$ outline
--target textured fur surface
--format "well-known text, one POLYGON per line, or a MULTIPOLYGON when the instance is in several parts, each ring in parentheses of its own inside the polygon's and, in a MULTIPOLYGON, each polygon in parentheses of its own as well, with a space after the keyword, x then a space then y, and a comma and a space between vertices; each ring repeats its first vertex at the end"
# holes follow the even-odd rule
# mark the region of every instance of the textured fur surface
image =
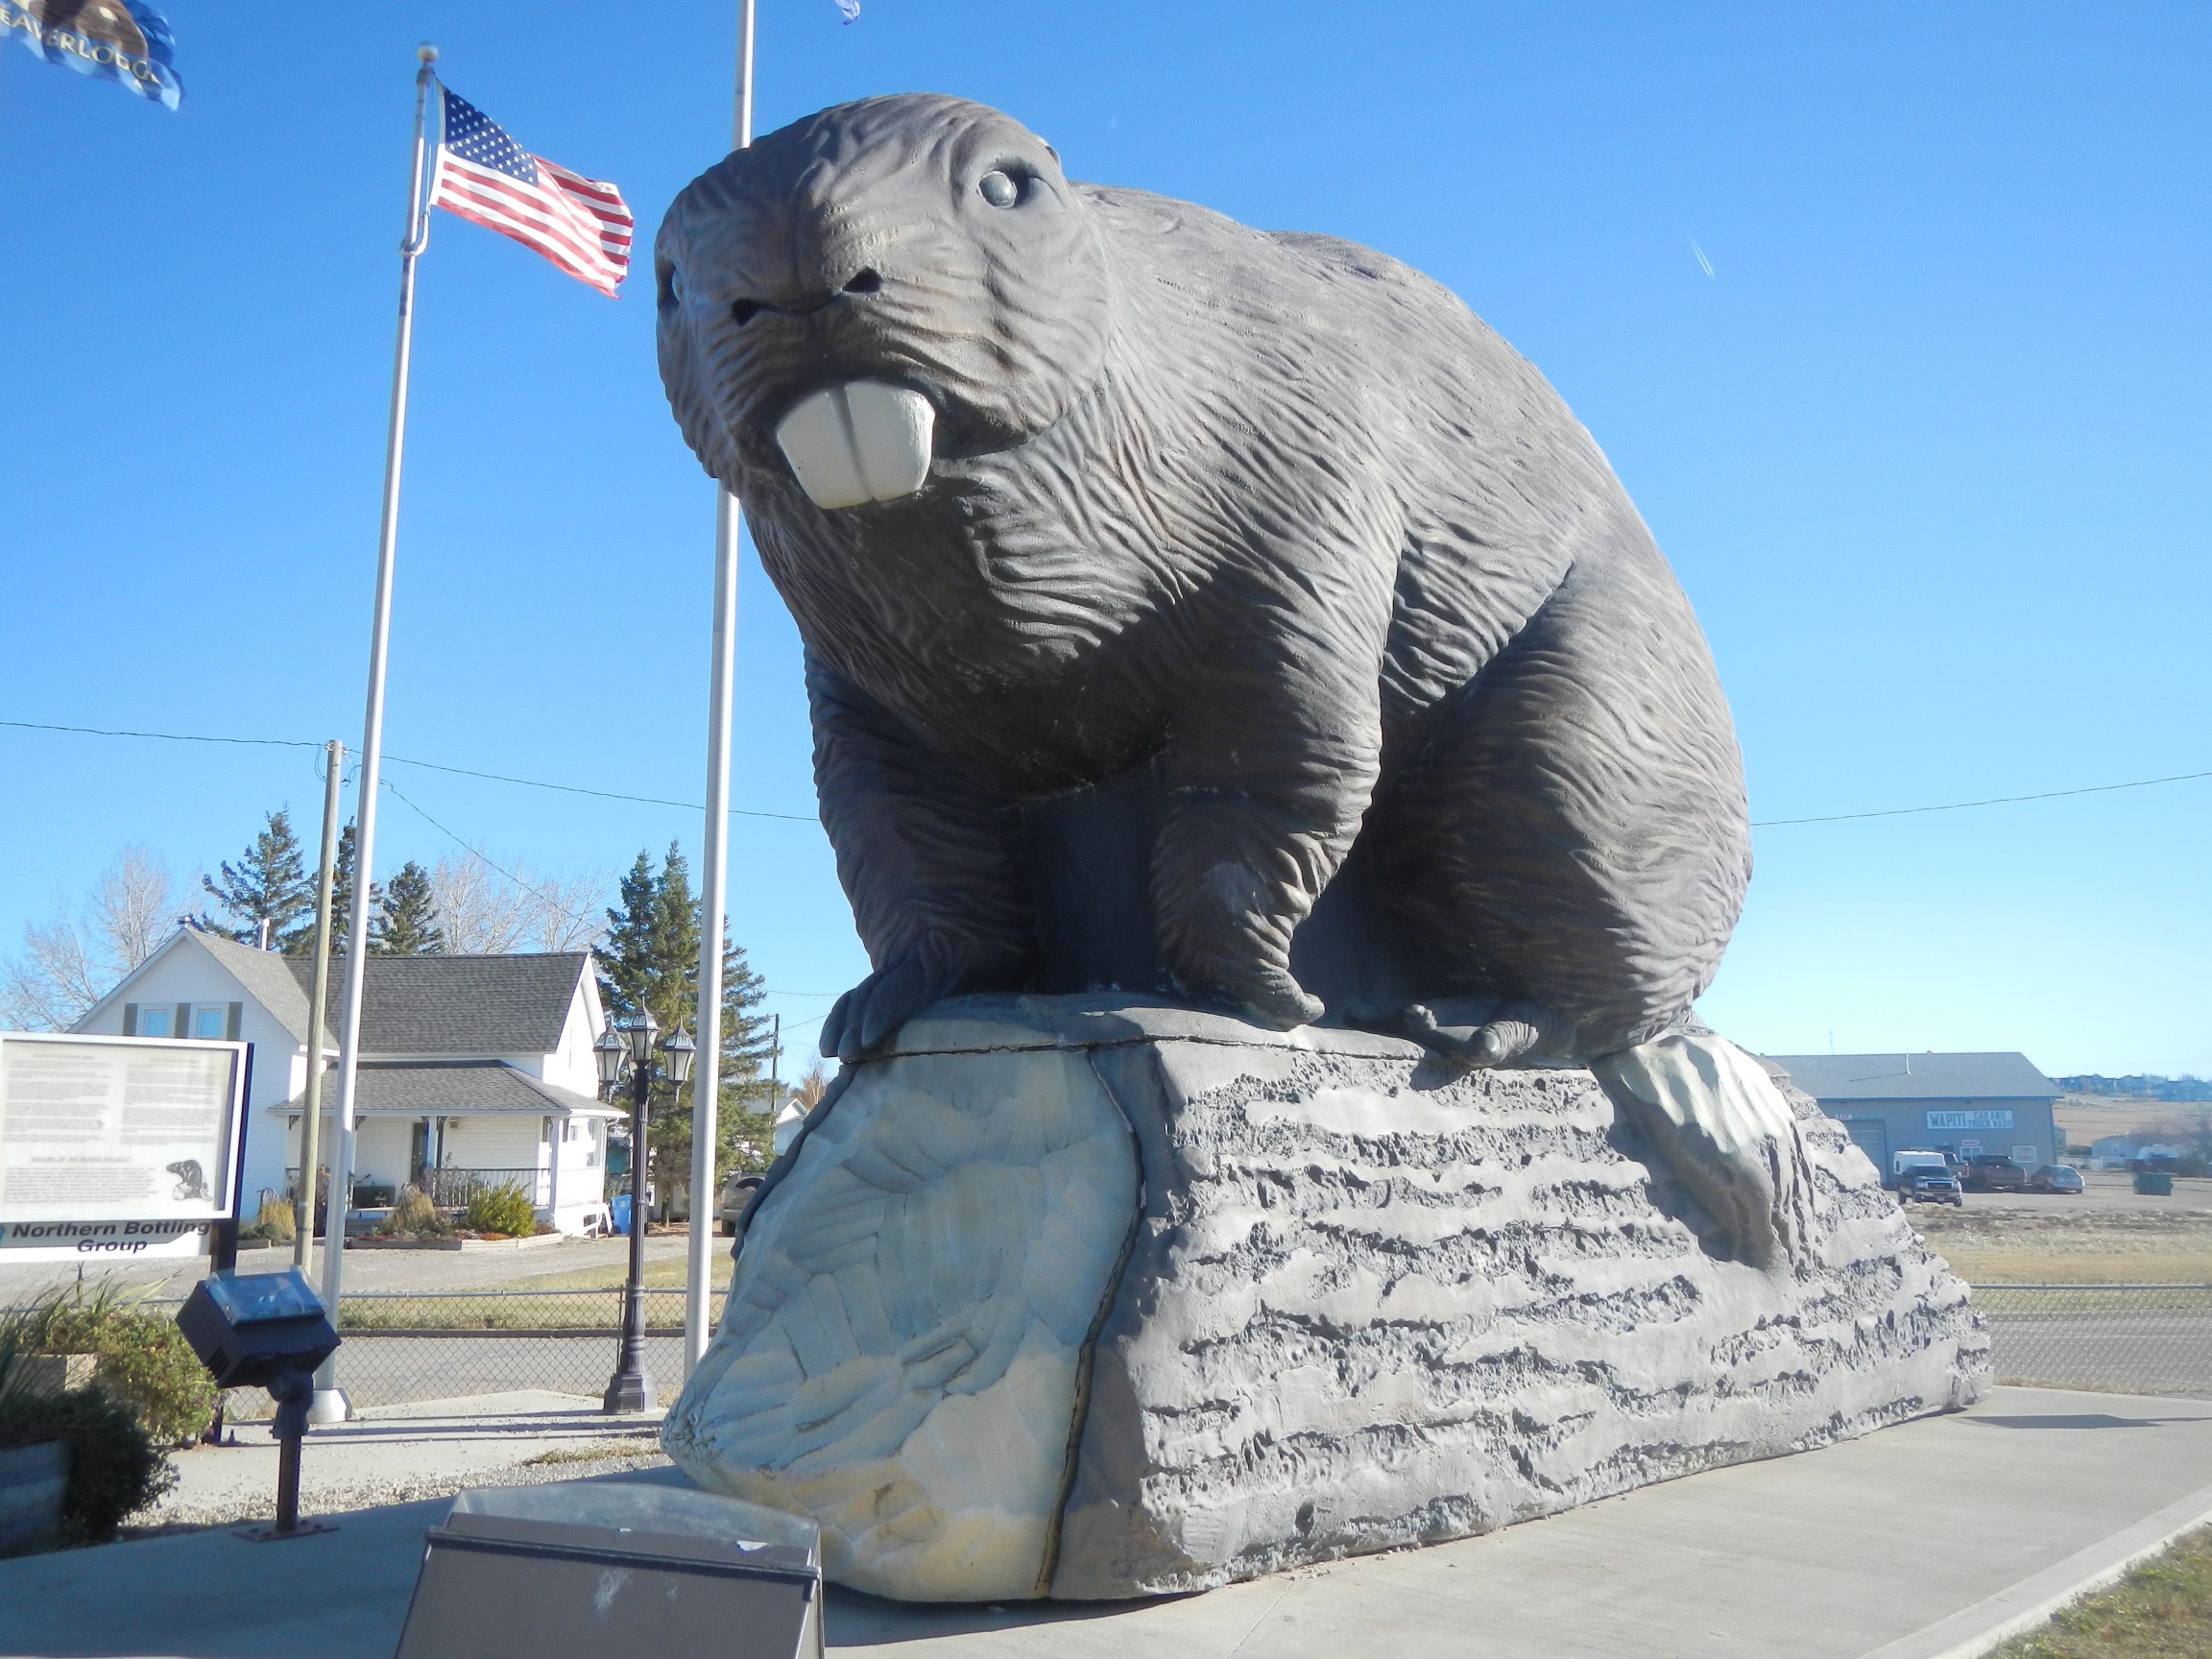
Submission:
MULTIPOLYGON (((706 469, 743 499, 762 559, 806 641, 821 806, 875 971, 826 1023, 825 1047, 856 1058, 944 994, 1030 984, 1038 958, 1035 854, 1023 810, 1142 771, 1156 781, 1146 878, 1163 985, 1286 1027, 1325 1012, 1292 971, 1293 937, 1356 846, 1375 917, 1342 951, 1388 954, 1408 1000, 1467 999, 1471 1031, 1518 1020, 1482 1056, 1608 1054, 1666 1029, 1711 979, 1740 908, 1750 866, 1740 757, 1708 650, 1686 598, 1600 451, 1542 376, 1439 284, 1375 252, 1321 236, 1259 232, 1184 202, 1068 181, 1046 145, 1000 112, 949 98, 902 95, 823 110, 718 163, 677 199, 658 237, 661 364, 675 414, 706 469), (935 407, 935 456, 917 494, 828 513, 808 500, 776 445, 776 422, 810 392, 862 378, 912 388, 935 407), (1015 182, 1011 205, 987 199, 989 173, 1015 182)), ((1348 992, 1327 1012, 1370 1022, 1394 1011, 1348 992)))

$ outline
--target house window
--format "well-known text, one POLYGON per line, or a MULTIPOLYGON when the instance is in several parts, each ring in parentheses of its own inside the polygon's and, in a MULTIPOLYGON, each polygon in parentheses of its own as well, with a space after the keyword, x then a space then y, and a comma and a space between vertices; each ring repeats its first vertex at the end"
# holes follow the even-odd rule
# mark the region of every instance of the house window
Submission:
POLYGON ((191 1035, 197 1039, 223 1040, 228 1036, 228 1009, 227 1004, 196 1005, 193 1011, 191 1035))
POLYGON ((168 1038, 174 1036, 174 1010, 168 1006, 150 1006, 139 1009, 136 1035, 151 1038, 168 1038))

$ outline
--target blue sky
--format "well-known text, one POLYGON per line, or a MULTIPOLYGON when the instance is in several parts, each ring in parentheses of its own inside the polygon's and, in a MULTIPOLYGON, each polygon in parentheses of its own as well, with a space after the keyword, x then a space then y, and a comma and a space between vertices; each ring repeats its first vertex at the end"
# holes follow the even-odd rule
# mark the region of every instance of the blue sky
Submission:
MULTIPOLYGON (((2207 370, 2212 13, 2201 7, 1128 4, 1095 7, 876 0, 847 28, 830 0, 763 0, 757 81, 761 131, 847 97, 930 88, 1000 105, 1055 143, 1072 176, 1191 198, 1256 225, 1349 236, 1448 283, 1551 377, 1613 460, 1695 601, 1728 686, 1762 822, 1931 805, 2212 770, 2207 370)), ((358 741, 415 42, 435 39, 447 82, 540 154, 622 185, 646 230, 728 137, 733 6, 411 0, 342 9, 171 0, 187 101, 177 115, 0 48, 9 322, 0 338, 9 480, 0 526, 0 719, 296 739, 358 741)), ((442 215, 423 267, 387 739, 396 756, 680 801, 700 792, 712 494, 669 421, 654 370, 649 279, 613 303, 493 233, 442 215)), ((1705 1015, 1767 1051, 2021 1047, 2048 1070, 2212 1070, 2212 780, 1967 811, 1762 828, 1751 903, 1705 1015)), ((235 854, 273 805, 312 819, 320 797, 308 753, 0 733, 0 950, 134 840, 186 868, 235 854)), ((818 827, 736 819, 733 927, 796 1025, 866 970, 818 827)), ((464 838, 545 869, 613 868, 698 833, 697 814, 393 768, 406 798, 464 838)), ((769 812, 812 812, 796 635, 752 565, 744 572, 735 802, 769 812)), ((378 868, 453 847, 406 803, 387 800, 378 868)))

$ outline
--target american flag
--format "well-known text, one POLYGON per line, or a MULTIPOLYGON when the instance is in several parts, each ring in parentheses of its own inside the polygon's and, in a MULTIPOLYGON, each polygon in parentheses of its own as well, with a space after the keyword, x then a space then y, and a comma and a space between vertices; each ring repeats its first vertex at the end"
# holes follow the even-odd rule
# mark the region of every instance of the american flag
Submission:
POLYGON ((430 197, 432 206, 440 206, 523 243, 563 270, 613 298, 628 272, 635 217, 613 183, 588 179, 522 150, 510 135, 474 107, 441 85, 443 123, 430 197))

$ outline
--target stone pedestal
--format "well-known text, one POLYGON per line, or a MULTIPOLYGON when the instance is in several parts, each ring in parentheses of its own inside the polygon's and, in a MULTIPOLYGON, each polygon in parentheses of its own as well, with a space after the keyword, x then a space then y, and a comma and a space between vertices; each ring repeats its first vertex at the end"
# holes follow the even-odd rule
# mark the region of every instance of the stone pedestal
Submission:
POLYGON ((1116 1598, 1195 1590, 1334 1556, 1464 1536, 1700 1469, 1807 1449, 1973 1400, 1984 1379, 1986 1345, 1960 1284, 1926 1252, 1844 1132, 1794 1094, 1812 1219, 1789 1259, 1754 1268, 1587 1071, 1446 1072, 1410 1042, 1342 1031, 1264 1032, 1221 1015, 1100 998, 973 998, 908 1024, 893 1055, 850 1071, 773 1178, 749 1223, 722 1332, 666 1420, 663 1445, 697 1481, 818 1519, 832 1579, 903 1599, 1116 1598))

